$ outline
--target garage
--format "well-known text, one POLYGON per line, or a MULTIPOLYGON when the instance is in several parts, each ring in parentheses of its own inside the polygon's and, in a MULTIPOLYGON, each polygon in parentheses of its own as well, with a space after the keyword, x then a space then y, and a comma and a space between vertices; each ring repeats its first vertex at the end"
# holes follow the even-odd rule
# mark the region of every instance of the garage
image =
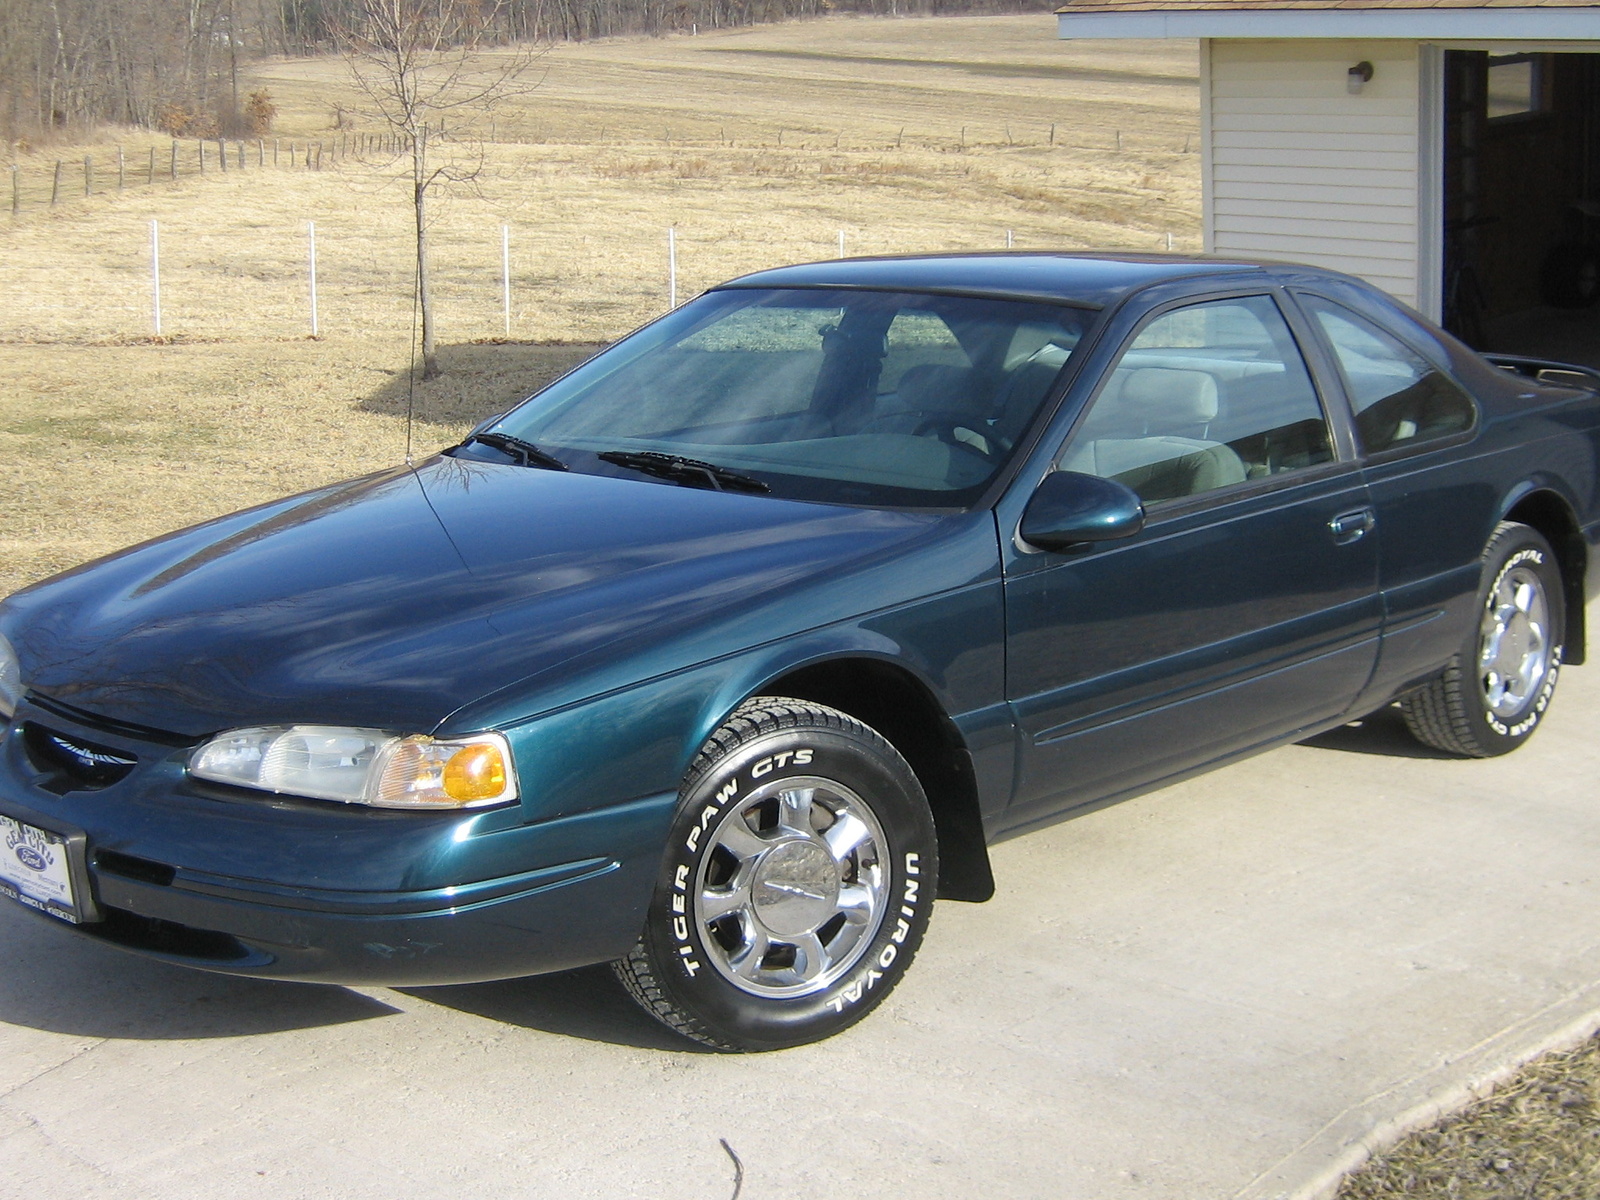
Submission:
POLYGON ((1184 38, 1198 41, 1205 243, 1208 252, 1289 259, 1343 270, 1373 282, 1481 348, 1600 365, 1600 35, 1600 3, 1572 0, 1438 4, 1436 0, 1070 0, 1057 13, 1061 38, 1184 38))
POLYGON ((1445 112, 1443 303, 1444 324, 1472 345, 1600 364, 1600 175, 1600 55, 1585 53, 1495 53, 1478 50, 1445 51, 1445 112))

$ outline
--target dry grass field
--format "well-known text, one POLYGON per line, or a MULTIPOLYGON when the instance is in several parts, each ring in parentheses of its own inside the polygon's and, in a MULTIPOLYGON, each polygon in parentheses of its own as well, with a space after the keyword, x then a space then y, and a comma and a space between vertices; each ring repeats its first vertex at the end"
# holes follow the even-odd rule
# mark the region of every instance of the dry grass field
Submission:
MULTIPOLYGON (((489 117, 452 123, 447 151, 480 171, 434 205, 436 301, 446 378, 417 391, 417 448, 424 453, 601 343, 660 313, 667 304, 666 228, 676 226, 680 299, 739 272, 836 254, 841 229, 850 254, 1003 247, 1009 229, 1016 247, 1198 247, 1199 171, 1195 48, 1187 43, 1060 44, 1047 15, 949 19, 837 19, 690 37, 620 40, 554 48, 534 64, 539 86, 489 117), (511 228, 511 340, 501 340, 500 226, 511 228)), ((145 183, 151 145, 165 168, 171 142, 110 130, 95 144, 20 153, 21 213, 0 223, 0 444, 6 455, 0 593, 86 558, 216 513, 396 461, 402 455, 412 312, 407 200, 394 163, 350 149, 350 133, 375 130, 337 59, 264 63, 253 81, 277 101, 280 163, 237 168, 145 183), (160 222, 164 345, 151 342, 150 221, 160 222), (317 223, 320 340, 308 340, 307 221, 317 223), (289 146, 323 142, 323 170, 288 166, 289 146), (58 205, 48 206, 50 166, 59 157, 71 167, 58 205), (83 156, 95 160, 95 195, 82 196, 83 156), (131 165, 116 189, 115 146, 131 165)), ((192 170, 194 143, 179 147, 192 170)))

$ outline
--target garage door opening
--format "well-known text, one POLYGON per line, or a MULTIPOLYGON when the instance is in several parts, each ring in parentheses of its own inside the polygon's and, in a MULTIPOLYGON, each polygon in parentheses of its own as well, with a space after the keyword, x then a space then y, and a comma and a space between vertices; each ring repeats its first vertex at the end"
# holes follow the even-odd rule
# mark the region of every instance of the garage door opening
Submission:
POLYGON ((1442 295, 1444 326, 1479 349, 1532 355, 1600 367, 1600 55, 1571 53, 1494 54, 1450 50, 1445 56, 1442 295))

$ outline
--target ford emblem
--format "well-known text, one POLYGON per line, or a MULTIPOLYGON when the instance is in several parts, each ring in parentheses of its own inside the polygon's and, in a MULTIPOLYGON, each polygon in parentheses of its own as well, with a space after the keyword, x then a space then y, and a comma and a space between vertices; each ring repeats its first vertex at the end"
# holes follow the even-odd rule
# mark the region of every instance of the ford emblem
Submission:
POLYGON ((38 872, 43 872, 50 866, 50 860, 35 847, 28 845, 20 845, 14 848, 15 855, 20 862, 31 870, 38 872))

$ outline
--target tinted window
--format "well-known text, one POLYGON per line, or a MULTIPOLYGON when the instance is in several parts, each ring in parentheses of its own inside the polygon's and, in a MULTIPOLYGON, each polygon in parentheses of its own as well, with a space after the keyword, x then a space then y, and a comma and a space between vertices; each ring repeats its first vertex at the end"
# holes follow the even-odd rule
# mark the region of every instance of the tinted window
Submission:
POLYGON ((1320 297, 1304 296, 1303 300, 1314 315, 1331 346, 1356 415, 1356 426, 1361 446, 1368 454, 1419 445, 1467 430, 1474 423, 1475 409, 1469 397, 1448 377, 1400 341, 1350 310, 1320 297))
MULTIPOLYGON (((729 290, 702 296, 609 350, 511 412, 492 428, 532 442, 577 470, 628 474, 598 455, 647 452, 685 456, 754 477, 777 495, 851 503, 953 506, 975 500, 1011 454, 1094 314, 1082 309, 1004 300, 829 289, 729 290)), ((488 456, 499 452, 469 447, 465 453, 488 456)))
POLYGON ((1148 503, 1180 498, 1333 460, 1329 427, 1299 350, 1275 302, 1263 296, 1211 302, 1174 310, 1152 319, 1125 350, 1060 460, 1059 468, 1113 478, 1128 485, 1148 503))

